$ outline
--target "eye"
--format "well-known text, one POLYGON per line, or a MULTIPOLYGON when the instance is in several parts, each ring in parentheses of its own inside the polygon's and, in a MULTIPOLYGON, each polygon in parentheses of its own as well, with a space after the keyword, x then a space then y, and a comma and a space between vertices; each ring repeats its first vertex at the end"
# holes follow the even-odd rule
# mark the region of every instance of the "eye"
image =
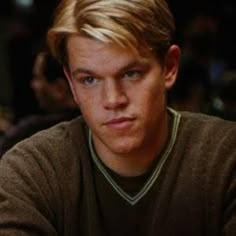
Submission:
POLYGON ((141 72, 139 71, 138 71, 132 70, 134 71, 128 71, 123 75, 123 79, 136 79, 140 77, 141 76, 141 72))
POLYGON ((97 79, 96 78, 91 76, 86 76, 88 77, 83 78, 83 83, 86 85, 92 85, 97 82, 97 79))

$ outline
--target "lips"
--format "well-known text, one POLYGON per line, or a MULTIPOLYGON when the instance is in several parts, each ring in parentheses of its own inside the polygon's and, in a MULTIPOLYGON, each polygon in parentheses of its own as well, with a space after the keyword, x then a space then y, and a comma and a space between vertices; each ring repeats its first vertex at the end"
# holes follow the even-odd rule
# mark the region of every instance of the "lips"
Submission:
POLYGON ((126 117, 122 117, 118 118, 112 119, 105 123, 105 125, 113 129, 117 129, 118 130, 122 129, 126 129, 130 127, 133 123, 135 119, 136 118, 126 117))

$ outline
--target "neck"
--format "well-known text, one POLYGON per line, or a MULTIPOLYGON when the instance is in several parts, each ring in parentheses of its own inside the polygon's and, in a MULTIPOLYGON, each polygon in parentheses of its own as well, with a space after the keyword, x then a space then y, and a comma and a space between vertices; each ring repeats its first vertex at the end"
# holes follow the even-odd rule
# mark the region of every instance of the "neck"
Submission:
POLYGON ((131 152, 123 154, 111 152, 108 148, 103 148, 96 142, 96 138, 94 141, 95 148, 97 153, 99 157, 106 166, 118 174, 122 176, 138 176, 143 174, 149 170, 153 163, 158 157, 165 145, 168 139, 169 129, 168 118, 167 113, 163 120, 157 128, 153 133, 157 135, 147 140, 142 145, 142 146, 131 152))

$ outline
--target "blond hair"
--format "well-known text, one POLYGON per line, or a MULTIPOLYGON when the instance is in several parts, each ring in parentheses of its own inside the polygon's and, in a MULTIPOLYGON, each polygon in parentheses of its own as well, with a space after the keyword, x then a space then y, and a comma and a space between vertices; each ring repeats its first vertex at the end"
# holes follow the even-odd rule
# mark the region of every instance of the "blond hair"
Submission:
POLYGON ((71 35, 78 35, 87 36, 101 41, 105 43, 111 42, 116 43, 121 46, 140 53, 141 48, 145 45, 151 48, 159 59, 164 59, 165 54, 171 43, 172 37, 175 29, 173 17, 165 0, 62 0, 56 10, 55 15, 54 24, 49 30, 47 36, 48 43, 53 55, 65 65, 67 62, 66 39, 71 35))

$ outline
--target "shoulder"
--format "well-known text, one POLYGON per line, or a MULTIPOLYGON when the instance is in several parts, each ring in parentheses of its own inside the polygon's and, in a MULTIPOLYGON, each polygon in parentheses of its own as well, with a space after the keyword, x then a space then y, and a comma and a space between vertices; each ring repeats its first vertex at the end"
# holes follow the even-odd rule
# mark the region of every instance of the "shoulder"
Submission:
POLYGON ((71 143, 77 141, 75 142, 79 143, 85 139, 86 125, 82 117, 78 117, 70 121, 63 121, 51 127, 41 131, 32 136, 30 137, 32 138, 27 139, 26 143, 29 143, 38 145, 42 145, 46 148, 50 148, 54 146, 60 146, 64 149, 64 146, 70 145, 71 143))
MULTIPOLYGON (((48 183, 52 183, 53 188, 57 185, 63 185, 64 182, 69 183, 65 186, 61 186, 62 189, 74 188, 70 182, 78 185, 81 166, 81 161, 82 155, 86 160, 89 153, 87 143, 85 127, 87 127, 81 117, 73 120, 60 123, 48 129, 41 131, 26 139, 18 143, 3 155, 0 161, 0 179, 2 175, 6 175, 6 178, 12 178, 8 176, 18 176, 17 179, 24 179, 26 174, 28 179, 33 180, 38 179, 33 183, 41 183, 45 187, 48 183)), ((72 192, 68 190, 67 192, 72 192)))
POLYGON ((67 112, 62 113, 64 112, 54 114, 34 115, 26 117, 23 119, 17 124, 11 128, 1 137, 0 144, 0 156, 20 141, 25 139, 40 131, 48 128, 59 123, 60 122, 70 120, 74 118, 76 114, 72 114, 72 110, 71 113, 67 112))
POLYGON ((236 163, 236 151, 235 147, 236 143, 236 122, 226 120, 216 117, 197 113, 181 112, 181 119, 178 132, 177 139, 175 147, 176 147, 177 153, 182 153, 183 156, 187 157, 188 160, 194 163, 199 161, 203 164, 204 163, 208 166, 219 166, 219 170, 223 170, 223 165, 226 165, 232 170, 236 163))
POLYGON ((236 147, 236 123, 231 121, 224 120, 220 118, 197 113, 181 112, 181 117, 176 142, 172 152, 172 158, 170 162, 169 173, 168 177, 172 176, 176 186, 179 185, 180 189, 180 196, 185 198, 187 203, 187 199, 193 200, 195 206, 200 206, 199 210, 203 209, 207 213, 209 221, 209 226, 215 219, 218 223, 218 218, 219 214, 223 217, 227 209, 230 216, 234 209, 231 204, 235 200, 236 174, 236 147), (222 205, 223 200, 224 204, 222 205))
POLYGON ((52 222, 63 222, 63 214, 70 216, 74 209, 77 209, 82 184, 81 179, 81 160, 82 154, 87 160, 88 151, 86 154, 86 143, 85 124, 82 118, 77 118, 69 122, 60 123, 46 130, 42 131, 22 141, 17 144, 3 155, 0 161, 0 198, 4 199, 0 203, 0 211, 5 211, 4 219, 11 219, 13 210, 18 217, 22 217, 24 223, 28 221, 30 215, 31 221, 38 225, 43 222, 48 225, 51 231, 52 222))
POLYGON ((236 145, 236 122, 225 120, 221 118, 213 116, 203 114, 199 113, 183 112, 181 112, 181 118, 180 127, 183 132, 191 133, 191 137, 202 137, 206 139, 209 139, 217 141, 216 142, 221 140, 225 138, 229 141, 230 140, 234 141, 236 145))
POLYGON ((82 116, 71 121, 62 122, 52 127, 39 132, 28 138, 18 143, 12 148, 3 155, 2 160, 5 162, 9 161, 14 160, 14 162, 25 162, 27 159, 30 162, 35 162, 39 163, 45 167, 48 167, 48 164, 55 167, 59 166, 63 166, 70 165, 76 161, 75 157, 80 157, 79 153, 84 153, 87 146, 86 133, 86 126, 84 122, 82 116))
POLYGON ((175 152, 182 156, 191 165, 197 167, 202 170, 202 174, 211 173, 216 173, 220 177, 222 173, 227 173, 227 175, 234 175, 236 170, 235 171, 236 161, 236 151, 235 147, 236 143, 236 123, 231 121, 224 120, 220 118, 197 113, 197 114, 187 112, 183 112, 181 115, 181 119, 176 143, 175 148, 175 152))

